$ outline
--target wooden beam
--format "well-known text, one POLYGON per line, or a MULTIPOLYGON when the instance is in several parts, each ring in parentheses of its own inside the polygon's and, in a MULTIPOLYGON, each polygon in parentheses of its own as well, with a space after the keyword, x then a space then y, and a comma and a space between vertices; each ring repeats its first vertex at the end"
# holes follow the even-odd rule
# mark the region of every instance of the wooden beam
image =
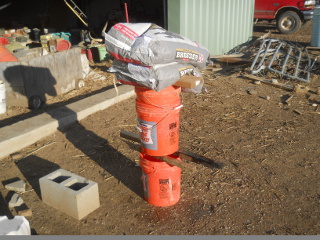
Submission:
POLYGON ((162 157, 152 156, 155 158, 162 161, 167 163, 168 164, 178 167, 185 170, 192 170, 190 171, 195 172, 197 170, 196 167, 193 166, 185 162, 177 160, 178 159, 172 158, 169 156, 160 156, 162 157))
MULTIPOLYGON (((171 165, 179 167, 183 169, 194 171, 196 170, 196 168, 185 162, 180 161, 174 158, 167 156, 158 157, 154 156, 154 158, 165 162, 171 165)), ((135 142, 140 143, 140 139, 138 134, 133 133, 126 131, 121 131, 120 134, 120 136, 126 139, 131 140, 135 142)))
POLYGON ((203 84, 203 78, 199 77, 197 77, 190 75, 187 74, 183 76, 173 85, 176 86, 185 88, 189 88, 192 89, 201 84, 203 84))
MULTIPOLYGON (((203 165, 209 166, 208 165, 208 164, 212 166, 209 167, 220 168, 221 168, 225 165, 208 158, 201 156, 198 155, 190 151, 179 149, 176 153, 172 154, 179 157, 182 159, 186 158, 191 161, 198 162, 207 163, 203 165)), ((120 131, 120 136, 126 139, 131 140, 135 142, 140 143, 140 138, 138 134, 132 133, 128 131, 120 131)), ((180 167, 181 166, 181 162, 173 158, 167 159, 167 157, 165 157, 163 161, 169 161, 166 163, 176 166, 180 167), (176 163, 177 165, 174 164, 176 163)), ((185 165, 184 168, 192 169, 188 163, 189 166, 185 165)))

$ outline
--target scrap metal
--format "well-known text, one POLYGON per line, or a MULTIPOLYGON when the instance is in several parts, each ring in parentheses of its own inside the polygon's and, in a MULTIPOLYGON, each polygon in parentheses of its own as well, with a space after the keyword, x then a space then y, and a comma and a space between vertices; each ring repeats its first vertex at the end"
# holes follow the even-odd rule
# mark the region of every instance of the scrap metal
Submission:
POLYGON ((251 40, 231 50, 226 56, 231 56, 235 54, 242 54, 241 58, 247 60, 245 61, 251 60, 250 73, 255 74, 264 75, 269 71, 277 74, 281 77, 285 77, 296 80, 309 83, 310 81, 310 73, 317 59, 312 61, 308 53, 308 49, 284 40, 268 38, 266 35, 255 40, 251 39, 251 40))
POLYGON ((310 71, 312 67, 311 60, 309 56, 308 52, 306 48, 301 48, 291 44, 285 41, 276 39, 264 39, 261 44, 259 50, 256 54, 255 58, 250 68, 251 74, 256 74, 265 69, 276 73, 286 77, 305 82, 310 82, 310 71), (276 65, 274 65, 274 61, 278 61, 276 65))

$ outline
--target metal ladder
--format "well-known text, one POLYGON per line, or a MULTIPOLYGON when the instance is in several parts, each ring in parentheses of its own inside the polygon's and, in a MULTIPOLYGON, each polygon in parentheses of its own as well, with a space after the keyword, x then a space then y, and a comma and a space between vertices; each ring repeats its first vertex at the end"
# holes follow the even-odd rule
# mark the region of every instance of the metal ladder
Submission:
POLYGON ((86 22, 87 20, 87 17, 75 3, 71 0, 64 0, 64 1, 66 4, 75 14, 82 22, 86 27, 88 27, 88 23, 86 22), (85 19, 86 21, 84 21, 83 17, 84 19, 85 17, 85 19))

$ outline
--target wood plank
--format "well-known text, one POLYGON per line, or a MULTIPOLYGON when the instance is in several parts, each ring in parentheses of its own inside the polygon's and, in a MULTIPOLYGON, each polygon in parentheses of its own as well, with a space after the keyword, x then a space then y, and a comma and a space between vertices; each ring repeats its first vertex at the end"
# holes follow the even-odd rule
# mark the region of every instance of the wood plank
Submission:
POLYGON ((231 63, 252 63, 253 61, 253 60, 237 57, 223 57, 225 58, 221 58, 215 59, 220 62, 231 63))
POLYGON ((306 49, 316 50, 320 50, 320 47, 313 47, 309 46, 305 48, 308 48, 306 49))
POLYGON ((178 167, 184 170, 192 170, 190 171, 195 172, 197 170, 196 167, 193 166, 185 162, 181 161, 178 160, 169 156, 160 156, 162 157, 152 156, 155 158, 162 161, 167 163, 168 164, 178 167))
POLYGON ((183 76, 173 85, 176 86, 185 88, 189 88, 192 89, 201 84, 203 84, 203 78, 199 77, 197 77, 190 75, 187 74, 183 76))
POLYGON ((242 53, 238 54, 234 54, 222 55, 217 55, 211 56, 211 59, 215 59, 228 58, 233 57, 238 58, 244 56, 244 54, 242 53))
MULTIPOLYGON (((194 171, 196 170, 196 168, 185 162, 180 161, 174 158, 172 158, 168 156, 164 156, 162 157, 153 157, 155 158, 165 162, 171 165, 179 167, 183 169, 194 171)), ((121 131, 120 134, 120 136, 126 139, 131 140, 135 142, 140 143, 140 138, 138 134, 133 133, 126 131, 121 131)))

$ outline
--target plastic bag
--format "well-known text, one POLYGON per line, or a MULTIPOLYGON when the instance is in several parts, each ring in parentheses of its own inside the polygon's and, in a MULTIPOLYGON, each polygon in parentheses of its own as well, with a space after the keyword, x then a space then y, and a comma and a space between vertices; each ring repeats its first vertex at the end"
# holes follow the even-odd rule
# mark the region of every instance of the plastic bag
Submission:
POLYGON ((150 66, 158 64, 164 64, 173 62, 188 63, 193 65, 202 69, 205 68, 209 57, 209 51, 205 48, 192 41, 191 40, 180 35, 166 30, 154 24, 148 23, 118 23, 111 28, 105 35, 105 43, 107 51, 116 59, 122 61, 139 65, 150 66))
MULTIPOLYGON (((198 69, 194 66, 189 64, 177 63, 177 62, 166 64, 160 64, 149 67, 127 63, 116 60, 114 60, 112 67, 108 71, 114 73, 118 81, 123 84, 127 84, 137 86, 144 86, 155 91, 160 91, 170 86, 175 84, 182 76, 186 74, 190 74, 194 76, 201 77, 201 74, 198 69)), ((197 94, 203 88, 197 86, 196 90, 197 94)), ((190 93, 193 90, 188 89, 190 93)))

